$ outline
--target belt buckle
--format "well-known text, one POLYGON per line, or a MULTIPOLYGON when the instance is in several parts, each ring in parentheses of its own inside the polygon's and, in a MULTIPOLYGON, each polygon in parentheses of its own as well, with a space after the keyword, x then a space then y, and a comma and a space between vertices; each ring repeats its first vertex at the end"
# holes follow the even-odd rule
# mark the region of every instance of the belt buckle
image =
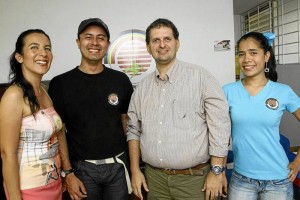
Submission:
POLYGON ((101 159, 103 160, 96 160, 96 163, 94 164, 99 165, 106 164, 105 159, 101 159))
POLYGON ((172 175, 176 175, 176 170, 174 169, 165 169, 163 170, 167 173, 166 174, 172 175))

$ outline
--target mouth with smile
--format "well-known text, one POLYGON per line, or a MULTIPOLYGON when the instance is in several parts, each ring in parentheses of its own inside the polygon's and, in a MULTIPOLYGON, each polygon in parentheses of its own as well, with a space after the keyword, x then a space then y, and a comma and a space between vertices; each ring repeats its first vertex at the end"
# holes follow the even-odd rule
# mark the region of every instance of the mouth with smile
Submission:
POLYGON ((41 65, 45 65, 49 62, 45 60, 38 60, 34 62, 37 64, 41 65))
POLYGON ((255 68, 255 65, 246 65, 242 66, 244 70, 249 71, 255 68))
POLYGON ((91 53, 96 53, 100 52, 100 49, 91 48, 87 50, 91 53))
POLYGON ((168 50, 159 50, 158 53, 163 55, 168 53, 168 50))

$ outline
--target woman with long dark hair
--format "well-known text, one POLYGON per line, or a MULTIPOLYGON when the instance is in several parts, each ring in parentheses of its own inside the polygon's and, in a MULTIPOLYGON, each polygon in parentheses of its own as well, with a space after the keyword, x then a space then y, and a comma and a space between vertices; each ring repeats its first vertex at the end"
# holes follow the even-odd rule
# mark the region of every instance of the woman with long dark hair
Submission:
POLYGON ((58 134, 62 126, 61 119, 52 106, 52 102, 46 91, 45 87, 41 82, 43 75, 47 73, 50 68, 53 56, 51 50, 51 44, 49 36, 43 31, 39 29, 31 29, 21 33, 18 38, 16 44, 15 49, 10 58, 10 76, 11 84, 5 92, 1 100, 0 109, 0 120, 1 154, 3 165, 3 169, 4 185, 7 199, 19 200, 35 200, 39 199, 58 200, 62 198, 62 190, 61 179, 59 175, 60 165, 60 160, 58 152, 58 134))

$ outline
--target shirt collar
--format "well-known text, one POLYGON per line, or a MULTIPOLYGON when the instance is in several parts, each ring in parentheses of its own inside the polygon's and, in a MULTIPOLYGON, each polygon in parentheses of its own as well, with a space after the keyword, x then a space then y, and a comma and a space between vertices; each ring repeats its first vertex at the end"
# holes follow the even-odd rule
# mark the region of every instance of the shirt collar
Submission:
MULTIPOLYGON (((172 66, 170 68, 167 72, 166 74, 167 80, 164 81, 168 81, 171 85, 174 81, 174 79, 175 75, 173 71, 176 71, 173 69, 177 67, 177 59, 176 59, 172 66)), ((159 72, 156 67, 155 71, 155 75, 156 79, 155 79, 158 84, 159 79, 160 80, 163 81, 165 80, 160 79, 159 72)))

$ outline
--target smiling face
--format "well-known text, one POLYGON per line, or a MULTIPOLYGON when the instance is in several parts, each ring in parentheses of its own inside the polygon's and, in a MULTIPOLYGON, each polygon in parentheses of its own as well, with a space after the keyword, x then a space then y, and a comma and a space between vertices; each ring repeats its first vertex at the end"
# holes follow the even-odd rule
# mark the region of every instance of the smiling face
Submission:
POLYGON ((240 67, 245 77, 265 76, 264 70, 265 66, 265 62, 268 62, 270 56, 270 52, 266 52, 266 54, 264 51, 256 40, 250 37, 240 42, 239 45, 238 53, 239 59, 238 59, 240 67))
POLYGON ((22 69, 22 71, 24 75, 25 76, 29 74, 33 74, 41 76, 48 72, 49 69, 52 61, 53 57, 51 50, 51 45, 50 41, 47 36, 41 33, 31 33, 24 38, 24 45, 22 51, 22 53, 16 53, 15 57, 18 62, 21 63, 22 69))
POLYGON ((159 26, 161 27, 151 29, 150 32, 149 36, 150 40, 149 39, 149 44, 147 44, 147 49, 148 51, 152 56, 155 60, 158 67, 163 66, 170 66, 175 60, 177 51, 180 45, 178 40, 175 39, 171 28, 164 26, 159 26))
POLYGON ((110 43, 108 40, 106 33, 103 28, 96 25, 90 25, 92 26, 88 26, 85 30, 80 33, 79 38, 77 41, 78 48, 80 49, 82 56, 82 61, 83 65, 88 64, 97 64, 102 63, 102 59, 104 58, 110 43))

